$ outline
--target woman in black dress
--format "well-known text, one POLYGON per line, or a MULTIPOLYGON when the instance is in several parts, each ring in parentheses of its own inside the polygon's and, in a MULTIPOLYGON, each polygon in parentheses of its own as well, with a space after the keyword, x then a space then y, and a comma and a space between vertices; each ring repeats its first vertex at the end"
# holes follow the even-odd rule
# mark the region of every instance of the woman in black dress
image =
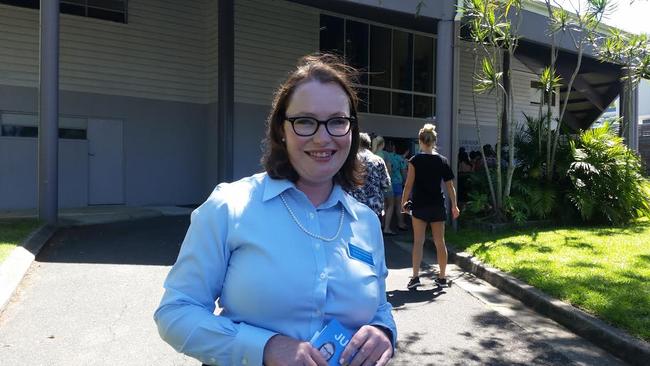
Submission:
POLYGON ((444 237, 446 215, 445 200, 441 187, 441 182, 445 182, 446 187, 451 203, 452 218, 456 219, 460 213, 456 200, 456 193, 453 183, 454 175, 446 157, 439 154, 435 151, 437 136, 434 124, 425 124, 418 134, 420 152, 409 160, 407 176, 401 202, 404 212, 411 211, 414 237, 414 243, 412 255, 413 275, 407 286, 410 290, 420 286, 419 273, 427 224, 431 226, 434 243, 436 247, 439 271, 436 283, 442 285, 447 283, 446 278, 447 252, 444 237), (410 206, 408 202, 412 192, 412 202, 410 206))

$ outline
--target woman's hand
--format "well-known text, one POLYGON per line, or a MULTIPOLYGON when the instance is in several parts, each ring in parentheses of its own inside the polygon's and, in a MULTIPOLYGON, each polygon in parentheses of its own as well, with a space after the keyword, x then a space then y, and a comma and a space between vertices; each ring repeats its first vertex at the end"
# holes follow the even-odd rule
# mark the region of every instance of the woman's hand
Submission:
POLYGON ((301 341, 285 336, 279 334, 270 338, 265 347, 263 359, 266 366, 292 366, 297 365, 301 366, 305 365, 314 366, 327 366, 327 363, 321 354, 308 342, 301 341))
POLYGON ((356 332, 343 352, 340 358, 345 362, 341 362, 342 365, 357 366, 362 366, 374 365, 381 366, 386 365, 389 360, 392 356, 392 345, 390 340, 386 334, 377 327, 370 325, 364 325, 356 332), (354 354, 354 358, 350 359, 354 354))
POLYGON ((452 206, 452 217, 454 220, 458 218, 460 214, 460 211, 457 205, 453 205, 455 206, 452 206))

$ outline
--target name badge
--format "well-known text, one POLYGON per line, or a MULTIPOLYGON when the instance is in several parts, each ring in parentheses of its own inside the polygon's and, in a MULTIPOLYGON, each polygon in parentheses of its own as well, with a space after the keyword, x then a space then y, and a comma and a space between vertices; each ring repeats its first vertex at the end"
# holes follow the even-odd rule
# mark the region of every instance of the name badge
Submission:
POLYGON ((371 253, 349 242, 348 247, 348 253, 351 258, 359 260, 371 266, 374 266, 374 261, 371 253))

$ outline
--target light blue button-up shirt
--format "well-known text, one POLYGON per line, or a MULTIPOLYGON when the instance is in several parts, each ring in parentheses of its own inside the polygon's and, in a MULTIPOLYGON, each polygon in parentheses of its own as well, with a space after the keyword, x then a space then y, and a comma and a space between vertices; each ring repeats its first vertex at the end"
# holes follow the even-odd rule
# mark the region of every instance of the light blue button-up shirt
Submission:
POLYGON ((177 350, 208 364, 229 365, 262 365, 265 344, 276 333, 307 341, 331 319, 335 318, 347 327, 356 329, 366 324, 382 326, 392 332, 392 345, 396 342, 396 328, 385 293, 386 269, 382 234, 377 216, 366 206, 357 201, 335 185, 328 199, 316 208, 290 181, 272 179, 263 173, 228 184, 220 184, 205 203, 192 213, 191 222, 178 257, 165 282, 165 293, 154 316, 161 337, 177 350), (329 238, 337 232, 342 208, 344 214, 341 232, 336 240, 329 242, 309 236, 298 226, 281 200, 281 193, 303 227, 313 234, 329 238), (219 315, 213 314, 217 298, 222 311, 219 315))

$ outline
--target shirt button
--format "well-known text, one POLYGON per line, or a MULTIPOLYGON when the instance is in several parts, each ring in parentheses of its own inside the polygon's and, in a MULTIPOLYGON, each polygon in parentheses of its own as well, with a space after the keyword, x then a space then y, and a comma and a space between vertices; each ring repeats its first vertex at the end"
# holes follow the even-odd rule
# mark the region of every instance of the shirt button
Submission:
POLYGON ((242 365, 247 365, 248 363, 247 358, 243 358, 242 361, 242 365))
POLYGON ((315 246, 316 249, 319 249, 320 247, 320 243, 316 243, 315 246))
POLYGON ((326 278, 326 274, 324 272, 320 274, 320 279, 322 280, 326 278))
POLYGON ((320 316, 321 314, 320 310, 316 310, 315 313, 317 316, 320 316))
POLYGON ((314 213, 309 213, 309 215, 310 219, 314 219, 315 216, 314 213))

